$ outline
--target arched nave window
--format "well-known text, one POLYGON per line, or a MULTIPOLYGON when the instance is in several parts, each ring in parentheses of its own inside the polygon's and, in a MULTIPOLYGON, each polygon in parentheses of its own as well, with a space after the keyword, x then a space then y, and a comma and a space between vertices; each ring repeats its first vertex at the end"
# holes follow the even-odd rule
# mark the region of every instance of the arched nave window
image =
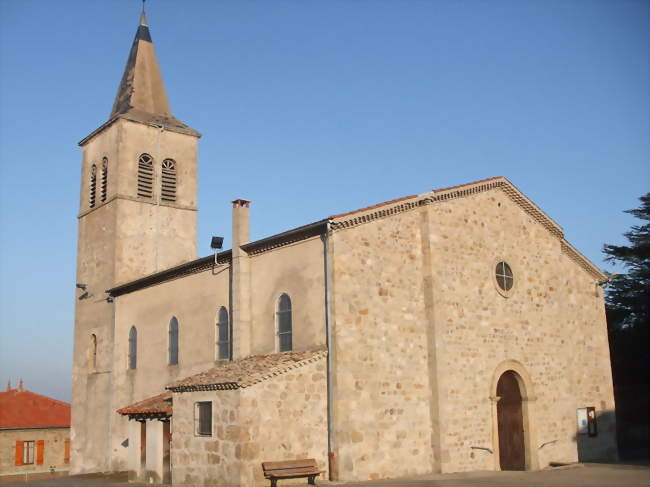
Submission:
POLYGON ((178 321, 176 317, 172 317, 169 324, 169 340, 168 361, 169 365, 177 365, 178 363, 179 332, 179 328, 178 321))
POLYGON ((228 313, 227 309, 225 307, 221 307, 218 313, 217 330, 217 358, 220 360, 230 360, 230 335, 228 313))
POLYGON ((292 310, 290 297, 286 294, 282 294, 278 299, 276 315, 276 322, 278 341, 278 350, 281 352, 292 350, 292 310))
POLYGON ((132 326, 129 333, 129 339, 128 362, 128 369, 136 369, 137 363, 137 331, 135 327, 136 326, 132 326))

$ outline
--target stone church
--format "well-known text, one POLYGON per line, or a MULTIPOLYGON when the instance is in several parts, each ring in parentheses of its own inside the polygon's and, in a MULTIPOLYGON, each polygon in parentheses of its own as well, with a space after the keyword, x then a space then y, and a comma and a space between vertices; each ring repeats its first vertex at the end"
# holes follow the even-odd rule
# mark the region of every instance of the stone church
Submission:
POLYGON ((249 240, 250 200, 232 201, 232 249, 196 258, 197 183, 197 143, 201 134, 172 115, 143 12, 109 119, 79 143, 82 148, 72 412, 72 473, 128 470, 133 479, 187 485, 264 486, 260 462, 314 457, 327 478, 345 480, 388 478, 437 472, 541 469, 553 464, 616 456, 614 406, 602 286, 607 277, 564 239, 563 229, 503 176, 400 198, 333 216, 256 241, 249 240))

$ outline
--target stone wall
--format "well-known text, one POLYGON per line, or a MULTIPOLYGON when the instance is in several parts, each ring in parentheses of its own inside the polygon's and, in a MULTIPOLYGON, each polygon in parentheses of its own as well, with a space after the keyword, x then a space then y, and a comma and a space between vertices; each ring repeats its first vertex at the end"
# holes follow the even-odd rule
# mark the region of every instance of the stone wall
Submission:
POLYGON ((69 470, 70 464, 65 462, 65 441, 70 439, 70 428, 44 428, 40 429, 6 430, 0 431, 0 476, 18 474, 28 474, 40 472, 50 472, 50 467, 54 468, 56 472, 69 470), (15 466, 16 441, 34 441, 34 464, 15 466), (43 463, 38 466, 36 443, 40 440, 44 440, 43 463))
POLYGON ((422 256, 420 219, 417 212, 409 212, 333 233, 331 240, 333 264, 334 380, 334 425, 339 476, 341 480, 395 477, 431 472, 433 468, 431 390, 428 347, 430 328, 423 291, 424 260, 422 256))
MULTIPOLYGON (((118 415, 114 410, 161 393, 169 383, 218 365, 216 350, 216 326, 218 310, 223 306, 230 311, 230 265, 221 265, 217 267, 120 296, 115 299, 115 334, 113 355, 114 391, 112 398, 112 445, 114 468, 126 469, 127 449, 121 445, 128 436, 127 419, 118 415), (172 366, 167 364, 169 321, 174 315, 179 323, 179 364, 172 366), (138 348, 137 369, 127 370, 129 329, 135 325, 138 333, 138 348)), ((282 292, 289 293, 293 307, 293 350, 307 350, 323 346, 325 342, 323 245, 319 238, 315 238, 252 257, 251 278, 254 291, 251 299, 254 354, 273 353, 276 349, 275 322, 276 302, 282 292)), ((101 374, 91 374, 90 379, 106 377, 101 374)), ((234 336, 239 330, 233 329, 234 336)))
POLYGON ((174 393, 173 440, 172 460, 173 466, 173 482, 196 486, 217 484, 224 487, 263 486, 269 483, 262 476, 261 462, 266 461, 285 460, 303 458, 315 458, 322 470, 327 470, 327 446, 326 361, 324 357, 316 361, 242 389, 205 392, 174 393), (209 438, 194 435, 194 404, 200 401, 212 401, 213 431, 209 438))
POLYGON ((435 471, 450 472, 499 468, 496 382, 503 371, 513 369, 521 376, 528 469, 544 468, 550 461, 569 462, 589 458, 615 458, 612 386, 602 292, 596 286, 597 278, 571 259, 561 238, 550 231, 499 188, 472 192, 394 213, 390 204, 379 219, 366 218, 363 211, 353 217, 362 224, 337 227, 330 240, 333 259, 334 416, 339 473, 342 480, 390 477, 435 471), (576 437, 576 408, 595 405, 600 414, 598 438, 576 437), (515 287, 508 293, 499 293, 494 275, 497 262, 508 261, 515 274, 515 287))
MULTIPOLYGON (((503 362, 514 361, 521 365, 521 374, 530 376, 524 395, 528 398, 527 440, 528 468, 543 468, 550 461, 568 462, 579 460, 576 439, 576 408, 595 405, 603 414, 614 409, 603 299, 597 291, 596 279, 562 253, 561 240, 551 234, 500 190, 492 190, 427 206, 426 228, 430 245, 438 382, 440 402, 441 468, 444 472, 498 468, 498 441, 495 411, 496 405, 490 398, 496 396, 496 370, 503 362), (514 271, 515 285, 506 298, 498 292, 494 277, 496 262, 507 261, 514 271), (471 446, 487 447, 494 450, 494 456, 471 446)), ((614 441, 611 415, 604 415, 599 440, 591 442, 589 450, 611 458, 614 441)))
POLYGON ((229 308, 229 266, 221 266, 119 297, 115 299, 116 311, 115 322, 114 379, 112 431, 113 461, 122 470, 126 469, 127 448, 121 445, 128 436, 128 419, 114 412, 119 408, 125 407, 138 401, 160 394, 169 383, 218 365, 216 346, 216 326, 219 307, 229 308), (177 317, 179 329, 178 365, 168 365, 169 324, 172 317, 177 317), (137 368, 132 370, 128 369, 128 339, 131 325, 137 328, 137 368))
POLYGON ((124 468, 124 448, 119 446, 126 436, 122 427, 118 438, 111 438, 110 432, 117 420, 115 410, 121 406, 119 393, 115 394, 114 370, 123 371, 124 362, 114 363, 115 306, 107 301, 105 291, 120 283, 136 279, 196 257, 196 137, 162 130, 145 124, 119 119, 84 143, 81 167, 80 203, 76 283, 85 285, 85 289, 76 291, 78 299, 86 292, 86 297, 76 300, 72 397, 73 473, 118 470, 124 468), (154 158, 154 198, 137 197, 137 177, 138 157, 146 152, 154 158), (177 197, 175 203, 160 200, 161 163, 166 158, 175 159, 177 169, 177 197), (97 168, 95 207, 90 208, 90 176, 93 163, 97 168), (93 333, 97 340, 97 365, 93 369, 88 362, 90 341, 93 333), (107 189, 105 202, 101 197, 103 157, 108 159, 107 189))
POLYGON ((291 298, 293 327, 292 338, 294 350, 303 350, 315 348, 325 345, 325 304, 323 243, 319 237, 313 238, 258 254, 250 258, 251 266, 251 283, 252 355, 275 353, 278 349, 275 312, 280 295, 286 293, 291 298))

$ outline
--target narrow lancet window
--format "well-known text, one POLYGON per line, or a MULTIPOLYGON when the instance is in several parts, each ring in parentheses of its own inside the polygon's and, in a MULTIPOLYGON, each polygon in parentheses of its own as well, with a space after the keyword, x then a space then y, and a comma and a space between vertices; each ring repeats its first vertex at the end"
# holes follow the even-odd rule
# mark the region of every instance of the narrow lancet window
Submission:
POLYGON ((106 202, 107 196, 108 171, 108 160, 105 156, 102 161, 101 185, 100 198, 102 203, 106 202))
POLYGON ((163 201, 174 202, 176 201, 176 189, 177 177, 175 160, 169 159, 165 159, 162 164, 161 198, 163 201))
POLYGON ((139 157, 138 166, 138 180, 137 193, 139 197, 146 198, 153 198, 153 159, 150 155, 145 153, 139 157))
POLYGON ((89 197, 89 207, 94 208, 96 204, 97 168, 94 163, 91 168, 90 178, 89 197))
POLYGON ((276 314, 277 331, 278 339, 278 350, 281 352, 292 350, 292 311, 291 300, 287 294, 283 294, 279 297, 276 314))
POLYGON ((131 369, 136 369, 137 363, 137 331, 135 327, 136 326, 132 326, 129 333, 128 368, 131 369))
POLYGON ((227 309, 225 307, 221 307, 218 312, 217 333, 217 358, 220 360, 230 360, 230 335, 228 313, 227 309))
POLYGON ((178 356, 179 334, 179 330, 178 321, 176 317, 172 317, 170 321, 169 328, 169 365, 178 365, 178 356))
POLYGON ((97 362, 97 338, 95 334, 91 334, 90 338, 89 351, 89 368, 90 372, 94 372, 96 370, 97 362))

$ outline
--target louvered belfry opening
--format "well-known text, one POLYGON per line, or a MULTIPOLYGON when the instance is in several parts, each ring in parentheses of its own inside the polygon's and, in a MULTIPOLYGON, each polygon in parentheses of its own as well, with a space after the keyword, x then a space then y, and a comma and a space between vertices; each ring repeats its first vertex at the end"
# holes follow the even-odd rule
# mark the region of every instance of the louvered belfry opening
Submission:
POLYGON ((108 160, 105 156, 102 161, 101 189, 100 194, 100 199, 102 203, 106 202, 107 196, 108 169, 108 160))
POLYGON ((148 154, 144 153, 139 157, 138 164, 138 179, 137 196, 145 198, 153 198, 153 158, 148 154))
POLYGON ((89 199, 89 207, 94 208, 96 204, 96 194, 97 174, 97 169, 94 163, 91 168, 90 180, 89 199))
POLYGON ((176 190, 177 178, 175 161, 171 159, 165 159, 162 164, 161 198, 163 201, 174 202, 176 201, 176 190))

